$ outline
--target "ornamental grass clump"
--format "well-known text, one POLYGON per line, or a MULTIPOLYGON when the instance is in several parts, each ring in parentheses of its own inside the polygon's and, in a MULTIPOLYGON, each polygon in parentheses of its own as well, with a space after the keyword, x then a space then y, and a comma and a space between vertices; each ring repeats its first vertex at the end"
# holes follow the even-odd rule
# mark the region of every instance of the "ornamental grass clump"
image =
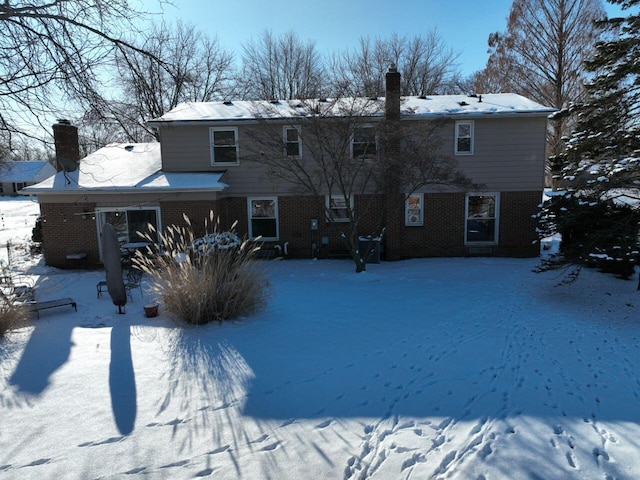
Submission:
POLYGON ((28 311, 20 304, 13 301, 0 292, 0 338, 4 337, 7 332, 24 326, 28 323, 28 311))
POLYGON ((218 223, 211 213, 208 224, 215 226, 213 232, 196 239, 189 218, 185 215, 186 227, 170 226, 163 235, 158 256, 150 256, 137 252, 134 263, 152 278, 151 286, 152 294, 162 300, 164 310, 185 322, 192 324, 203 324, 213 321, 223 321, 247 315, 264 305, 268 289, 268 283, 260 266, 253 256, 258 247, 246 240, 241 240, 233 231, 235 223, 230 232, 220 232, 218 223))

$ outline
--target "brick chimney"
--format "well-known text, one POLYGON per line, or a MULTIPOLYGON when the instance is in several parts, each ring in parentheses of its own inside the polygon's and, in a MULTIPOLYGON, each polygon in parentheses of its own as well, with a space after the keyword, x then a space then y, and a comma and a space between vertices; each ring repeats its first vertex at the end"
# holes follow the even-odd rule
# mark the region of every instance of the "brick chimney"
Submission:
POLYGON ((400 112, 401 78, 401 74, 397 71, 396 66, 392 64, 389 68, 385 78, 386 87, 385 94, 386 97, 385 102, 385 113, 387 120, 400 120, 400 112))
POLYGON ((58 172, 63 170, 68 172, 75 171, 78 167, 78 163, 80 159, 80 153, 77 127, 73 126, 69 120, 60 119, 52 126, 53 130, 56 156, 56 169, 58 172))
MULTIPOLYGON (((391 167, 386 174, 384 189, 385 203, 385 259, 391 261, 401 259, 403 239, 404 197, 400 187, 400 180, 395 170, 391 167)), ((385 149, 388 161, 393 165, 398 162, 401 155, 400 146, 400 133, 399 129, 401 101, 401 75, 397 70, 395 65, 391 65, 385 77, 386 83, 385 115, 386 127, 386 142, 385 149)))

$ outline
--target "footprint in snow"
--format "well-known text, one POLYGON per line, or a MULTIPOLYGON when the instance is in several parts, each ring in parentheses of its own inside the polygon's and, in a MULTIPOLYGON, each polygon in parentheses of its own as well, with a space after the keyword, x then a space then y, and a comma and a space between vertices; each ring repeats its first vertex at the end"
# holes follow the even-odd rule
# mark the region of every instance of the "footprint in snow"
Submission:
POLYGON ((264 434, 258 438, 254 440, 249 442, 250 443, 260 443, 266 441, 269 437, 269 435, 268 434, 264 434))
POLYGON ((271 451, 275 450, 279 445, 280 443, 281 442, 277 441, 272 444, 266 446, 262 448, 262 451, 271 451))
POLYGON ((322 429, 328 427, 332 422, 331 418, 327 420, 320 423, 315 426, 316 429, 322 429))
POLYGON ((599 458, 601 458, 606 461, 610 461, 610 458, 608 453, 604 450, 597 447, 593 449, 593 454, 595 458, 597 463, 599 463, 599 458))
POLYGON ((146 467, 142 467, 138 468, 135 468, 131 470, 124 472, 125 475, 135 475, 141 473, 143 473, 146 469, 146 467))
POLYGON ((214 470, 210 468, 208 468, 196 473, 195 472, 195 477, 201 477, 210 476, 213 472, 214 470))
POLYGON ((26 467, 37 466, 46 464, 50 462, 51 462, 52 459, 50 458, 43 458, 34 461, 26 465, 26 467))
POLYGON ((164 465, 159 468, 166 469, 178 467, 182 467, 190 463, 190 461, 188 460, 181 460, 183 461, 179 461, 164 465))
POLYGON ((220 447, 209 452, 208 453, 208 454, 212 454, 211 455, 220 453, 231 450, 230 449, 230 445, 227 444, 227 445, 220 447))

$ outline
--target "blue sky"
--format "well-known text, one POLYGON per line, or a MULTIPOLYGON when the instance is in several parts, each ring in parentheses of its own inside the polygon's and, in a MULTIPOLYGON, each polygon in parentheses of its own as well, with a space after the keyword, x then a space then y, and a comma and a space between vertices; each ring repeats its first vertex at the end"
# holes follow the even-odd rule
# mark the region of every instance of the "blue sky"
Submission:
MULTIPOLYGON (((197 25, 200 29, 216 35, 224 47, 241 55, 241 45, 256 37, 268 27, 277 35, 293 29, 303 41, 314 40, 320 52, 327 53, 357 46, 360 36, 387 37, 394 32, 409 36, 423 34, 436 29, 447 45, 460 54, 459 63, 462 73, 466 75, 484 67, 487 59, 487 39, 489 34, 496 31, 504 31, 512 0, 397 0, 393 1, 367 0, 293 0, 175 0, 173 6, 163 4, 155 0, 143 0, 150 11, 159 11, 161 5, 167 18, 178 18, 197 25)), ((619 11, 606 4, 607 12, 619 11)))

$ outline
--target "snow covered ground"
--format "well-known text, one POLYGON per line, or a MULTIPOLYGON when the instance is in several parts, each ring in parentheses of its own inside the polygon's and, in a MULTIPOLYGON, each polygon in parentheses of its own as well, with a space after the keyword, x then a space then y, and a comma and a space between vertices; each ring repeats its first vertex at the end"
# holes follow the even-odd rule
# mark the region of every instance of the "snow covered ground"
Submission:
MULTIPOLYGON (((369 265, 366 273, 355 275, 350 261, 265 261, 273 294, 264 312, 223 325, 179 328, 162 312, 158 318, 144 318, 140 295, 126 306, 127 315, 118 315, 107 294, 97 299, 95 286, 104 274, 99 271, 61 271, 43 266, 38 257, 13 257, 13 266, 33 276, 40 300, 70 296, 78 302, 78 312, 66 307, 46 312, 30 326, 0 339, 0 479, 184 479, 202 477, 221 479, 547 479, 640 479, 640 327, 636 281, 622 281, 587 269, 574 284, 556 286, 562 279, 557 272, 531 273, 539 260, 483 258, 426 259, 369 265)), ((1 201, 0 243, 27 235, 38 208, 26 200, 1 201)))

